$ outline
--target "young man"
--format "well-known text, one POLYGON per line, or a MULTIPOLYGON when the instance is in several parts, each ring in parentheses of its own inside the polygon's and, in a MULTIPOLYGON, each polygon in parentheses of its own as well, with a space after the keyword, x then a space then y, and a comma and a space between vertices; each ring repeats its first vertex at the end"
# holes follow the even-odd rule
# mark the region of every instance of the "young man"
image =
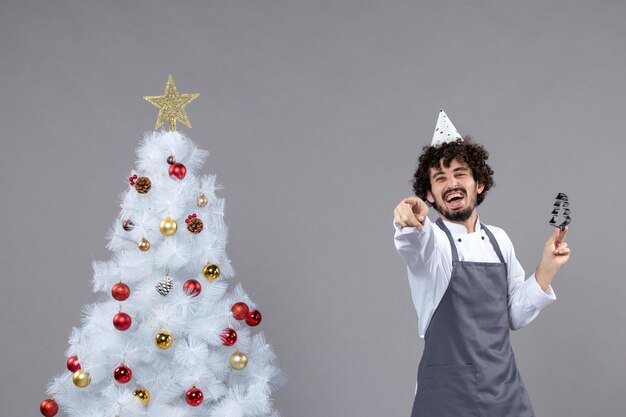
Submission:
POLYGON ((510 239, 502 229, 481 223, 476 209, 493 185, 493 171, 486 162, 488 155, 487 151, 468 137, 462 138, 441 109, 432 145, 424 148, 413 182, 415 195, 402 200, 394 210, 395 246, 406 264, 413 301, 419 317, 419 336, 425 338, 424 352, 418 368, 417 389, 411 417, 534 417, 534 412, 515 362, 509 339, 509 329, 519 329, 534 320, 542 309, 556 299, 550 284, 559 268, 569 260, 570 251, 564 240, 567 232, 556 227, 544 247, 542 258, 534 274, 527 279, 517 259, 510 239), (440 216, 434 224, 428 219, 429 206, 433 206, 440 216))

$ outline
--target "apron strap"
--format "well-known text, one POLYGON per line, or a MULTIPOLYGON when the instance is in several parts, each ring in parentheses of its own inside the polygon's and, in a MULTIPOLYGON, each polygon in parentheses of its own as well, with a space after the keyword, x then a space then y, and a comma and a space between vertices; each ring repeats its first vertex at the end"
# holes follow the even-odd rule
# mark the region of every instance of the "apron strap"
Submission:
MULTIPOLYGON (((452 260, 457 263, 459 260, 457 249, 451 234, 448 228, 446 227, 441 218, 436 219, 436 223, 446 234, 450 243, 452 255, 452 260)), ((505 263, 503 256, 498 243, 491 231, 481 223, 481 227, 485 232, 490 240, 491 243, 500 260, 501 263, 505 263)))
POLYGON ((481 222, 481 226, 489 238, 501 262, 501 263, 505 263, 503 256, 498 243, 491 231, 483 224, 481 222))
POLYGON ((459 260, 458 254, 454 241, 448 228, 446 227, 441 218, 436 219, 436 223, 446 234, 449 240, 451 248, 452 257, 452 261, 454 262, 458 262, 459 260))

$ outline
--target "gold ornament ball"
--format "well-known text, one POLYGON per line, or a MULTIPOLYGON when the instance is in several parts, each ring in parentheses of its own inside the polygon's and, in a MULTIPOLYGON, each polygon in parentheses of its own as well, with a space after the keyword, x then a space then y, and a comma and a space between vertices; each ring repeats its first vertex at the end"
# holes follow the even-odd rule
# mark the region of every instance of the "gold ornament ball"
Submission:
POLYGON ((230 364, 233 369, 237 370, 241 370, 245 368, 247 366, 248 360, 247 356, 243 353, 239 351, 235 351, 230 357, 230 364))
POLYGON ((214 282, 220 275, 220 269, 218 265, 213 264, 209 262, 204 266, 203 270, 203 274, 209 281, 214 282))
POLYGON ((139 249, 143 252, 145 252, 149 250, 151 245, 150 246, 150 242, 147 239, 143 238, 142 239, 138 245, 139 249))
POLYGON ((75 371, 72 378, 74 383, 77 387, 83 388, 87 387, 90 383, 91 381, 90 376, 88 372, 82 369, 78 369, 80 370, 75 371))
POLYGON ((173 342, 173 338, 169 332, 165 331, 160 331, 155 337, 155 343, 159 349, 165 350, 170 348, 172 346, 173 342))
POLYGON ((208 203, 208 199, 205 195, 204 193, 200 193, 200 194, 197 200, 197 205, 200 207, 205 207, 208 203))
POLYGON ((169 217, 165 217, 160 223, 160 232, 166 236, 171 236, 175 234, 177 230, 177 224, 175 220, 169 217))
POLYGON ((143 388, 137 388, 133 393, 134 396, 139 399, 143 406, 147 406, 149 404, 150 400, 150 393, 147 389, 143 388))

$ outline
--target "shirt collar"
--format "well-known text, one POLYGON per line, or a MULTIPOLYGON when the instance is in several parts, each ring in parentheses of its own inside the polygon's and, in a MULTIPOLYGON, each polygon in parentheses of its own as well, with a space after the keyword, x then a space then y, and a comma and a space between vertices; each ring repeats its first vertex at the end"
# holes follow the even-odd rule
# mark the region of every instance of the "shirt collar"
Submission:
MULTIPOLYGON (((451 234, 456 235, 467 235, 468 233, 466 228, 464 225, 452 222, 442 219, 445 225, 449 230, 451 234)), ((480 220, 477 214, 477 219, 475 225, 475 233, 481 233, 482 231, 480 220)))

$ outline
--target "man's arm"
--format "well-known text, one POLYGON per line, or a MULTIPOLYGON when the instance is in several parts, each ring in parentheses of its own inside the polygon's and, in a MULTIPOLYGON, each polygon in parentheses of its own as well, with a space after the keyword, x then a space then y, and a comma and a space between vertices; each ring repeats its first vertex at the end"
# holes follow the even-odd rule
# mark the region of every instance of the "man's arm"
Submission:
POLYGON ((448 285, 451 271, 451 263, 449 252, 442 248, 443 244, 447 243, 447 239, 438 239, 436 228, 427 216, 428 208, 424 202, 416 197, 410 197, 408 202, 404 199, 394 211, 394 226, 396 230, 394 238, 396 249, 406 264, 408 279, 411 290, 411 295, 419 320, 418 330, 420 337, 424 336, 430 320, 448 285), (423 212, 419 202, 425 206, 423 212), (414 223, 417 226, 409 226, 414 223), (406 208, 412 212, 407 212, 406 208))
POLYGON ((435 248, 435 240, 432 230, 432 224, 427 216, 428 212, 428 207, 425 202, 416 196, 404 198, 394 209, 394 226, 396 230, 394 237, 395 246, 398 252, 405 262, 410 272, 415 270, 415 273, 420 274, 421 270, 425 265, 425 259, 430 258, 434 252, 435 248))
POLYGON ((568 229, 567 225, 563 231, 557 226, 544 246, 542 259, 536 270, 535 275, 539 284, 544 291, 548 289, 558 270, 569 260, 570 250, 565 240, 568 229))
POLYGON ((556 297, 550 285, 557 271, 569 259, 569 249, 564 241, 565 233, 558 233, 558 227, 545 244, 542 260, 535 273, 525 280, 524 271, 516 257, 513 246, 507 235, 507 242, 509 246, 509 255, 507 262, 509 270, 509 327, 514 330, 524 327, 535 319, 541 310, 554 301, 556 297))

